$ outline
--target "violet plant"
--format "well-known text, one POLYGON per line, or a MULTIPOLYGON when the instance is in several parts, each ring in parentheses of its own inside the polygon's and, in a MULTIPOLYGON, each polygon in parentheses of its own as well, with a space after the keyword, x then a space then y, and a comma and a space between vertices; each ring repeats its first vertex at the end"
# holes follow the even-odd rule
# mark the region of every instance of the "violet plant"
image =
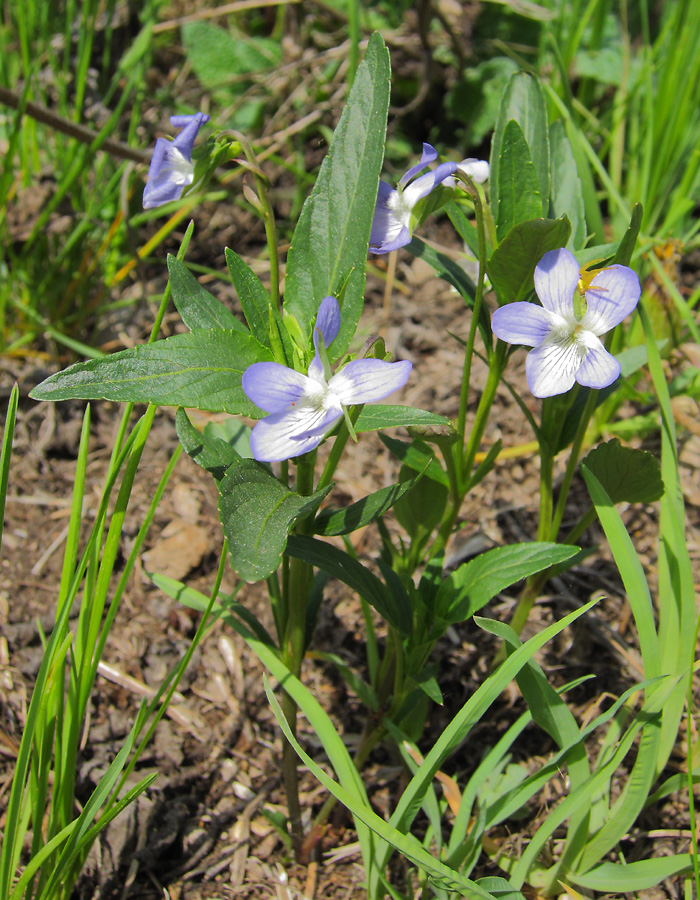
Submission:
MULTIPOLYGON (((258 191, 247 195, 266 223, 270 264, 270 291, 233 250, 225 251, 229 272, 239 299, 243 322, 201 286, 180 259, 168 258, 172 299, 189 331, 66 369, 43 382, 31 395, 40 400, 106 399, 177 406, 176 427, 183 448, 216 479, 226 551, 242 582, 266 581, 276 633, 271 635, 244 604, 213 591, 210 599, 156 574, 155 583, 182 601, 222 618, 241 634, 282 688, 281 703, 269 692, 284 735, 283 766, 291 845, 299 852, 307 829, 297 783, 297 753, 330 791, 331 798, 316 815, 321 826, 338 799, 354 814, 371 900, 400 895, 387 881, 387 862, 396 849, 414 863, 423 883, 436 897, 519 898, 525 881, 537 882, 547 897, 563 882, 593 889, 625 879, 629 891, 690 868, 688 854, 627 868, 604 859, 638 817, 660 776, 678 733, 694 651, 687 637, 695 620, 686 558, 665 559, 665 586, 678 602, 655 620, 613 503, 655 501, 663 491, 657 464, 648 454, 612 443, 600 446, 583 461, 594 509, 560 542, 562 515, 599 396, 655 356, 651 334, 644 355, 613 357, 599 339, 635 309, 640 286, 629 265, 640 222, 636 212, 625 238, 616 245, 588 248, 576 166, 565 132, 549 128, 542 90, 531 76, 516 74, 506 88, 488 167, 482 161, 440 162, 430 144, 394 188, 380 181, 389 97, 389 58, 381 37, 372 36, 329 150, 296 227, 287 259, 284 299, 279 303, 278 252, 265 175, 243 136, 235 135, 258 191), (559 572, 579 559, 575 540, 598 515, 618 560, 639 630, 645 679, 591 723, 580 725, 534 659, 546 642, 585 614, 592 603, 564 617, 522 645, 518 636, 533 600, 555 566, 559 572), (412 373, 410 361, 394 361, 378 336, 357 353, 352 342, 363 309, 367 255, 401 250, 424 258, 461 293, 472 312, 452 421, 426 410, 377 403, 402 387, 412 373), (513 351, 508 344, 532 346, 526 365, 530 387, 543 401, 540 421, 514 390, 539 444, 542 467, 538 540, 494 549, 448 569, 445 556, 469 491, 492 472, 501 442, 479 457, 492 406, 513 351), (405 757, 414 774, 387 823, 373 812, 360 773, 378 742, 390 739, 415 753, 430 702, 443 702, 434 645, 450 626, 469 620, 500 592, 528 578, 512 626, 479 617, 475 622, 503 641, 503 657, 420 761, 405 757), (342 581, 360 597, 366 624, 367 671, 353 672, 331 653, 325 654, 368 708, 367 723, 352 759, 326 713, 302 683, 302 668, 328 577, 342 581), (529 710, 487 754, 463 791, 447 840, 443 833, 444 804, 431 788, 435 774, 514 679, 529 710), (487 834, 530 800, 565 765, 571 788, 521 858, 499 858, 504 877, 471 879, 487 834), (348 506, 327 505, 341 456, 365 433, 396 427, 408 429, 410 438, 380 435, 401 466, 398 481, 348 506), (454 261, 414 236, 423 219, 442 205, 479 264, 476 284, 454 261), (511 747, 530 722, 548 732, 557 749, 536 773, 520 772, 515 783, 501 779, 511 747), (195 429, 185 411, 189 406, 258 420, 242 441, 195 429), (376 523, 383 553, 373 566, 330 540, 376 523), (330 777, 300 745, 295 731, 299 706, 318 733, 338 779, 330 777), (640 750, 621 802, 609 803, 610 781, 638 737, 640 750), (477 351, 487 360, 489 374, 474 411, 470 408, 472 364, 477 351), (568 820, 566 842, 554 864, 545 865, 540 852, 554 830, 568 820), (554 459, 571 446, 565 472, 554 504, 554 459), (431 826, 423 843, 410 829, 421 806, 431 826), (599 758, 589 764, 585 742, 606 728, 599 758), (392 509, 404 533, 398 540, 382 519, 392 509), (491 318, 484 298, 488 285, 499 307, 491 318), (379 639, 374 613, 385 622, 386 639, 379 639)), ((183 160, 164 157, 153 166, 154 196, 171 199, 191 175, 183 160)), ((674 463, 670 431, 664 442, 664 479, 671 483, 674 463)), ((187 163, 197 118, 177 151, 187 163)), ((666 516, 683 512, 675 493, 666 516)))

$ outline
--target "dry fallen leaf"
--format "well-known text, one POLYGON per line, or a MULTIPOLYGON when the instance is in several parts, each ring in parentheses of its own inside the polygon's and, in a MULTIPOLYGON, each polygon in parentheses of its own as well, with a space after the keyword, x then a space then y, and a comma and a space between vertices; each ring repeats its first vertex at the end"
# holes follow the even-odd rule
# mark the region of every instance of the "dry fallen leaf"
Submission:
POLYGON ((143 554, 143 564, 147 571, 164 575, 177 580, 183 580, 189 572, 200 564, 203 558, 212 548, 207 532, 201 527, 178 517, 171 521, 162 532, 160 540, 148 551, 143 554))

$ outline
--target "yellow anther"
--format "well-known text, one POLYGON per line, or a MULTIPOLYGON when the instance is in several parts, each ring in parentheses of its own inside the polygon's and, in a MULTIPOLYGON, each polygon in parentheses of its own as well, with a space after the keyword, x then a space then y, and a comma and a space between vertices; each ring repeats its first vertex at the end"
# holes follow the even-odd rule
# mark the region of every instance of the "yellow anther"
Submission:
MULTIPOLYGON (((580 276, 578 284, 578 289, 582 296, 586 294, 584 293, 591 288, 591 283, 596 276, 606 269, 602 268, 593 269, 589 268, 602 261, 602 259, 597 259, 588 263, 587 266, 581 267, 580 272, 580 276)), ((608 290, 605 288, 595 286, 595 290, 603 292, 608 290)))

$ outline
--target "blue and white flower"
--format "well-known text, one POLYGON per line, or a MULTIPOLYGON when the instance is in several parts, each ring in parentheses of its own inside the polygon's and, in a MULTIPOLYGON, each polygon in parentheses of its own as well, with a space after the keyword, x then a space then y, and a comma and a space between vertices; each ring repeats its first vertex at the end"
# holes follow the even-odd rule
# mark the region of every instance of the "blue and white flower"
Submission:
POLYGON ((395 190, 387 183, 380 180, 369 245, 370 252, 377 254, 385 254, 404 246, 409 243, 418 217, 414 213, 415 206, 447 178, 453 175, 457 169, 457 164, 453 162, 442 163, 432 170, 422 175, 417 174, 437 159, 438 153, 430 144, 424 143, 422 156, 420 162, 408 170, 401 178, 395 190))
POLYGON ((183 129, 172 141, 164 138, 158 138, 153 152, 143 196, 143 207, 147 209, 157 207, 181 197, 185 187, 191 184, 194 178, 194 165, 191 160, 192 149, 200 127, 208 122, 211 117, 199 111, 196 115, 170 116, 170 121, 173 127, 183 129))
POLYGON ((526 359, 527 384, 534 396, 543 398, 566 392, 576 383, 598 389, 611 385, 621 373, 620 363, 606 350, 600 337, 622 322, 637 306, 641 290, 637 275, 627 266, 615 265, 599 270, 584 291, 578 263, 572 253, 563 248, 546 253, 535 268, 534 276, 535 290, 543 306, 527 302, 512 302, 495 311, 492 318, 492 328, 497 337, 512 344, 521 344, 533 347, 526 359), (579 298, 580 302, 577 310, 575 300, 579 298))
POLYGON ((338 301, 333 297, 326 297, 319 307, 313 337, 316 352, 306 375, 275 362, 253 363, 243 374, 242 387, 249 399, 269 414, 255 425, 250 438, 251 449, 255 459, 267 462, 283 461, 315 449, 344 415, 347 406, 380 401, 406 383, 412 367, 410 361, 388 362, 377 359, 360 359, 349 362, 334 374, 330 372, 325 351, 339 333, 341 319, 338 301))

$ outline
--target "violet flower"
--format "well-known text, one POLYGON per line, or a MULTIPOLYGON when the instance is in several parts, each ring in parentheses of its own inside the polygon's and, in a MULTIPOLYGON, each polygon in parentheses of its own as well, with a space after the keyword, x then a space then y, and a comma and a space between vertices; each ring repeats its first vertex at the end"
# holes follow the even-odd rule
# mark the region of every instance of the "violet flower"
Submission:
POLYGON ((194 165, 191 160, 192 149, 200 127, 209 121, 210 116, 198 111, 196 115, 170 116, 170 123, 176 128, 182 128, 181 132, 171 141, 165 138, 158 138, 153 152, 143 196, 143 207, 147 209, 159 206, 180 198, 185 187, 192 183, 194 176, 194 165))
POLYGON ((627 266, 613 265, 597 271, 588 287, 584 291, 578 263, 571 252, 562 248, 545 253, 535 269, 534 276, 535 289, 543 307, 527 302, 516 302, 505 305, 494 312, 492 319, 493 332, 503 341, 533 347, 526 359, 527 384, 534 396, 543 398, 566 392, 576 383, 598 389, 608 386, 618 378, 621 370, 620 364, 605 348, 600 337, 617 325, 635 309, 640 296, 640 285, 637 275, 627 266))
POLYGON ((419 176, 419 172, 437 159, 437 152, 430 144, 424 143, 422 156, 420 162, 408 170, 401 178, 396 189, 392 189, 388 183, 380 181, 370 238, 369 251, 375 254, 384 254, 409 244, 418 216, 413 213, 415 206, 445 179, 454 174, 457 169, 457 164, 453 162, 446 162, 439 165, 433 170, 419 176))
POLYGON ((331 376, 325 349, 338 335, 341 320, 338 300, 334 297, 326 297, 320 305, 313 334, 315 354, 306 375, 275 362, 253 363, 243 374, 242 387, 249 399, 269 414, 254 426, 250 441, 253 457, 259 461, 272 462, 286 460, 314 449, 345 414, 345 407, 381 400, 405 384, 413 367, 409 361, 391 362, 370 358, 351 361, 331 376))

